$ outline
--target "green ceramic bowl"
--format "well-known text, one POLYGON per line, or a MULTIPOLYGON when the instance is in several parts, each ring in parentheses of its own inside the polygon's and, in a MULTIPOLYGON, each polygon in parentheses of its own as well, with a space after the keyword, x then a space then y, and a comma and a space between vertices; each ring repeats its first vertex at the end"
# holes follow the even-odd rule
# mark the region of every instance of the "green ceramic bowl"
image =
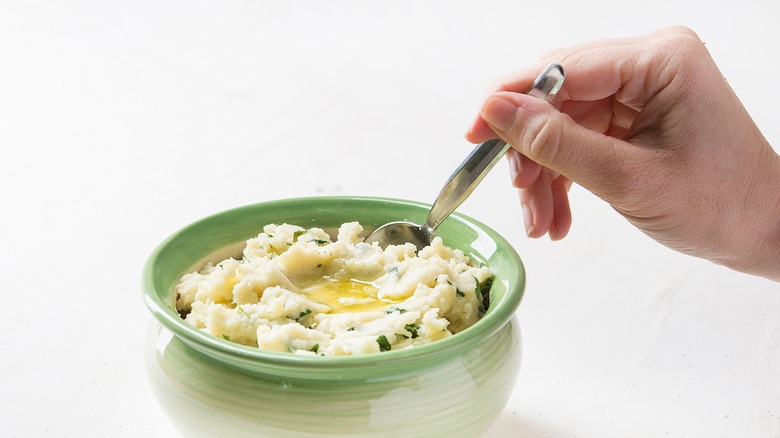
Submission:
POLYGON ((218 339, 185 323, 175 311, 174 287, 178 279, 208 257, 257 235, 267 223, 286 223, 334 230, 344 222, 359 221, 367 230, 396 219, 422 223, 431 206, 414 202, 389 199, 344 197, 317 197, 279 200, 242 207, 213 215, 179 230, 156 248, 145 265, 142 281, 145 303, 159 323, 152 327, 147 344, 147 365, 153 390, 171 418, 187 436, 262 436, 287 437, 345 436, 378 437, 480 436, 501 412, 513 390, 520 362, 520 336, 515 314, 524 290, 525 274, 521 260, 509 243, 490 228, 464 215, 454 213, 436 230, 447 246, 461 249, 475 261, 488 265, 496 275, 490 291, 490 306, 483 318, 473 326, 449 338, 415 348, 354 357, 308 357, 261 350, 218 339))

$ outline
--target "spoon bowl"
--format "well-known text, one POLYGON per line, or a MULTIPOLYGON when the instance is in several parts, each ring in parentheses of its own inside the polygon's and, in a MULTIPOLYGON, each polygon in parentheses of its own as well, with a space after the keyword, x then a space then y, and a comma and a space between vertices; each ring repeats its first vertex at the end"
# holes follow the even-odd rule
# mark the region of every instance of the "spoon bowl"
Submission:
POLYGON ((365 241, 369 243, 378 242, 381 247, 385 248, 389 245, 398 245, 406 243, 413 243, 419 249, 429 246, 433 238, 433 229, 410 222, 406 221, 393 221, 385 224, 379 227, 367 237, 365 241))
MULTIPOLYGON (((485 176, 506 153, 510 145, 500 139, 491 139, 475 147, 469 155, 452 174, 435 201, 425 222, 421 225, 405 221, 390 222, 379 227, 365 239, 366 243, 378 242, 381 247, 409 243, 413 243, 418 250, 430 245, 436 229, 473 191, 485 176)), ((557 63, 551 63, 537 78, 526 94, 551 102, 560 90, 565 79, 563 68, 557 63)))

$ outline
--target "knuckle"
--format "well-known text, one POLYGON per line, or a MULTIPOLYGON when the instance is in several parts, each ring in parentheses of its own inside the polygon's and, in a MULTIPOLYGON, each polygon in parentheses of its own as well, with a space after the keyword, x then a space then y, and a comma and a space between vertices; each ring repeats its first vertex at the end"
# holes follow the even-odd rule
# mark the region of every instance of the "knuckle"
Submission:
POLYGON ((655 43, 664 51, 684 57, 694 54, 704 49, 704 44, 696 33, 687 27, 681 26, 676 26, 664 29, 661 34, 662 36, 655 43))
POLYGON ((665 28, 660 31, 664 33, 683 39, 690 39, 700 41, 698 34, 694 31, 688 27, 681 25, 673 25, 665 28))
POLYGON ((544 52, 539 58, 539 64, 543 64, 545 65, 551 62, 556 62, 563 63, 573 55, 574 49, 572 48, 557 48, 544 52))
POLYGON ((560 118, 548 114, 546 117, 534 118, 528 121, 523 134, 523 142, 528 152, 528 156, 541 164, 546 165, 557 163, 560 159, 560 151, 561 123, 560 118))

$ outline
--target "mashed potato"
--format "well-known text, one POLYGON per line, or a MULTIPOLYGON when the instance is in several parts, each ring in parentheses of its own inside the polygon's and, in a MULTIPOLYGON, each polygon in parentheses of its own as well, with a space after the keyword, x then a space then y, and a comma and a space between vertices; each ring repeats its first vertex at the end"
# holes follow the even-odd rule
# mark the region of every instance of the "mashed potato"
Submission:
POLYGON ((241 261, 231 258, 215 264, 208 263, 199 271, 184 275, 177 286, 177 309, 188 323, 213 335, 231 341, 264 349, 298 354, 331 356, 365 354, 407 348, 432 342, 452 335, 472 325, 484 311, 483 293, 489 286, 492 274, 489 268, 476 266, 461 251, 447 248, 437 236, 428 247, 417 252, 413 244, 390 246, 383 250, 376 244, 365 243, 359 236, 363 229, 357 222, 341 225, 335 242, 320 228, 305 229, 294 225, 267 225, 257 237, 247 241, 241 261))

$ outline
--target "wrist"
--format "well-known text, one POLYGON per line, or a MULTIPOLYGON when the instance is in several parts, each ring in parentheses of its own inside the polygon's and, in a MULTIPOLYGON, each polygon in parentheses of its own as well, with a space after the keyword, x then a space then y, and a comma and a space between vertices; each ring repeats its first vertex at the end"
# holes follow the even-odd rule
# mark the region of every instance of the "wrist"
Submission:
POLYGON ((776 281, 780 282, 780 157, 775 153, 774 160, 775 163, 774 184, 769 190, 771 195, 767 208, 769 211, 767 215, 767 236, 765 242, 765 256, 764 258, 765 274, 759 274, 776 281))
POLYGON ((764 277, 776 281, 780 281, 780 157, 770 148, 770 154, 764 175, 754 187, 753 208, 753 220, 748 221, 744 229, 747 235, 742 244, 739 258, 728 264, 731 268, 747 273, 764 277))

